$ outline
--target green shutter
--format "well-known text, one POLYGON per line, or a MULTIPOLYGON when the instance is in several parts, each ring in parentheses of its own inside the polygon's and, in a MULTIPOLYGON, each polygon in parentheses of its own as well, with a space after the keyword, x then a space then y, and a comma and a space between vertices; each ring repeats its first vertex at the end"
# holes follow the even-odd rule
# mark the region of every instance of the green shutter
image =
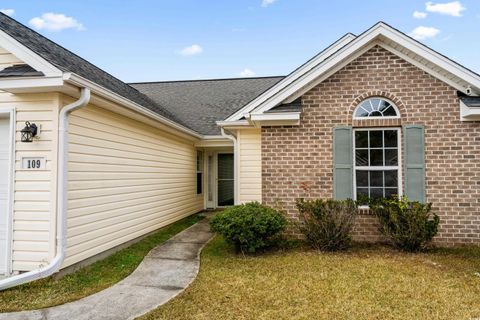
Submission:
POLYGON ((353 199, 353 160, 352 131, 352 127, 338 127, 333 129, 333 174, 334 184, 333 189, 334 195, 334 199, 340 200, 347 199, 353 199))
POLYGON ((404 133, 405 171, 405 195, 412 201, 418 201, 424 203, 426 191, 425 182, 425 148, 424 129, 423 125, 405 125, 403 129, 404 133))

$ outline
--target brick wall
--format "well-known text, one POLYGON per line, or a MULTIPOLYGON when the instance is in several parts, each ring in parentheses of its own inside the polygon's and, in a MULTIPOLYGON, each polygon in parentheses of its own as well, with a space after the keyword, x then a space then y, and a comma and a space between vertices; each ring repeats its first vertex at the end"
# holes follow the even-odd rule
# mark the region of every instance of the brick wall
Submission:
MULTIPOLYGON (((341 125, 351 125, 355 127, 398 127, 405 124, 425 124, 427 201, 434 203, 434 211, 441 217, 441 227, 435 242, 444 245, 475 243, 480 244, 480 122, 460 122, 459 117, 459 103, 455 89, 377 45, 304 95, 302 117, 300 126, 266 127, 262 128, 262 192, 263 202, 270 205, 281 203, 291 219, 296 219, 297 215, 294 202, 297 197, 328 198, 333 197, 332 182, 332 128, 341 125), (394 102, 400 111, 401 119, 352 120, 353 109, 363 100, 372 96, 383 96, 394 102), (299 187, 300 183, 308 183, 311 189, 308 195, 299 187)), ((375 217, 363 215, 358 218, 355 234, 356 240, 377 241, 381 238, 377 230, 375 217)))

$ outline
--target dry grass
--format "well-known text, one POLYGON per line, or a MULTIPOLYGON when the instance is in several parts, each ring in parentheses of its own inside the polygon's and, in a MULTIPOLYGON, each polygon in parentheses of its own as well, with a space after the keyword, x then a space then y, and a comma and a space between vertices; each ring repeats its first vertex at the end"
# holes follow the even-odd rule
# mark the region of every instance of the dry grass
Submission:
POLYGON ((138 265, 149 251, 156 246, 164 242, 173 236, 202 219, 200 215, 194 215, 181 220, 175 223, 163 228, 149 236, 134 244, 113 254, 110 256, 76 272, 56 280, 52 277, 32 282, 28 284, 0 292, 0 312, 7 312, 36 309, 57 305, 76 300, 102 290, 118 282, 126 277, 135 270, 138 265))
POLYGON ((287 252, 277 252, 255 257, 235 255, 218 236, 204 249, 201 270, 197 279, 185 292, 165 305, 141 318, 146 319, 403 319, 471 319, 480 318, 480 276, 475 272, 480 272, 480 248, 440 249, 428 253, 406 254, 385 247, 373 246, 357 246, 348 252, 336 253, 320 253, 298 248, 287 252))

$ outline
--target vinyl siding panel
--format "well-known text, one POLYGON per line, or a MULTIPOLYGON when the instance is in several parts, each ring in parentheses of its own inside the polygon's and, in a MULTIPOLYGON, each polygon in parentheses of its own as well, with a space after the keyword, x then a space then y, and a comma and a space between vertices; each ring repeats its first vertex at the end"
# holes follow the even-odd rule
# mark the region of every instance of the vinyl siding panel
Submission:
POLYGON ((244 203, 254 201, 262 202, 262 170, 261 161, 262 163, 261 154, 261 129, 245 129, 238 131, 239 157, 239 168, 240 188, 239 193, 240 203, 244 203))
MULTIPOLYGON (((54 231, 56 211, 56 174, 57 152, 57 139, 56 132, 58 113, 59 97, 57 93, 34 94, 12 94, 0 91, 0 107, 14 107, 16 111, 16 127, 14 193, 13 235, 12 252, 12 270, 15 272, 32 270, 48 263, 54 254, 54 242, 55 236, 54 231), (30 143, 22 143, 20 130, 24 128, 26 120, 41 126, 40 139, 30 143), (21 158, 26 157, 45 157, 47 167, 43 170, 22 170, 21 165, 21 158)), ((0 61, 6 61, 7 54, 0 49, 0 61)), ((12 63, 18 61, 13 59, 12 63)))
POLYGON ((203 196, 196 196, 196 151, 193 141, 184 140, 164 131, 124 116, 93 105, 73 112, 70 117, 69 138, 68 228, 67 255, 63 268, 68 266, 162 227, 203 209, 203 196))

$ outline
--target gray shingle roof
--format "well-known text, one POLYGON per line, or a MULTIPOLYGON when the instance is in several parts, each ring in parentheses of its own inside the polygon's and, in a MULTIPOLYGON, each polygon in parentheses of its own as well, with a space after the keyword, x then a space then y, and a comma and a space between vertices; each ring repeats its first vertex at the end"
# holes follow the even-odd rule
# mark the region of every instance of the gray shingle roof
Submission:
POLYGON ((5 77, 20 77, 37 76, 41 76, 45 75, 41 72, 36 70, 30 66, 26 64, 17 64, 19 65, 15 65, 5 68, 0 71, 0 77, 4 78, 5 77))
POLYGON ((215 122, 226 118, 244 106, 265 91, 285 77, 263 77, 261 78, 241 78, 209 80, 178 81, 166 82, 132 83, 131 86, 137 89, 178 117, 191 128, 196 131, 206 135, 216 135, 220 134, 220 130, 215 122))
POLYGON ((66 49, 20 23, 4 14, 0 12, 0 29, 43 58, 63 71, 67 72, 71 72, 83 77, 132 101, 180 124, 187 126, 182 121, 156 103, 127 84, 66 49))
POLYGON ((298 98, 292 102, 287 104, 282 104, 275 107, 269 110, 265 111, 265 113, 272 113, 291 112, 301 112, 302 110, 302 100, 301 98, 302 97, 298 98))

